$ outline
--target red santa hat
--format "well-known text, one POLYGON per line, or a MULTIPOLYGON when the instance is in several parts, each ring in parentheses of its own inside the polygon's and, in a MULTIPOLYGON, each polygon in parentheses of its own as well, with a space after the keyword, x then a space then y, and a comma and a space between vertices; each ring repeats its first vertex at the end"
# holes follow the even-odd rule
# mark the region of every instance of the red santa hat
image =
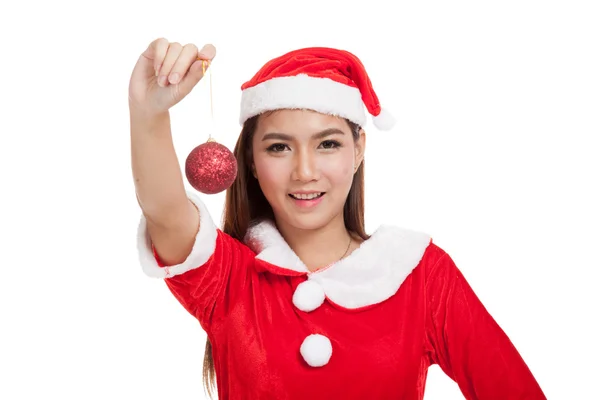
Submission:
POLYGON ((389 130, 395 125, 395 119, 382 108, 363 64, 356 56, 347 51, 322 47, 312 47, 292 51, 269 61, 258 71, 252 79, 242 85, 242 94, 240 116, 240 125, 252 117, 266 111, 281 109, 308 109, 345 118, 363 127, 366 123, 365 107, 372 116, 374 125, 381 130, 389 130))

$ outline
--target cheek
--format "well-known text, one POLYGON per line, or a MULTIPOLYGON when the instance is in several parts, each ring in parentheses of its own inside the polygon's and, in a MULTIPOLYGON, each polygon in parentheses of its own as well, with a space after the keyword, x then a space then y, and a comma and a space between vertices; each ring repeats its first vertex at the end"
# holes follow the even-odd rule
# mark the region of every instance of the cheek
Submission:
POLYGON ((336 185, 347 186, 351 184, 353 177, 354 170, 353 165, 353 158, 346 156, 339 158, 335 164, 330 162, 325 166, 323 171, 328 178, 328 180, 336 185))
POLYGON ((286 171, 285 166, 280 163, 274 163, 272 159, 260 158, 255 160, 255 166, 260 185, 263 191, 268 197, 268 193, 281 189, 287 181, 286 176, 286 171))

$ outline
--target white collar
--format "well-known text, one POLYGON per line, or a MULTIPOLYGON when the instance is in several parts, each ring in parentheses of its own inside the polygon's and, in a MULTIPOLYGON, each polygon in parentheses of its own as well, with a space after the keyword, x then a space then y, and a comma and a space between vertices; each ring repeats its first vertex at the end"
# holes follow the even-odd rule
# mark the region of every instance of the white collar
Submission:
POLYGON ((271 221, 263 221, 249 229, 244 241, 256 254, 256 259, 261 261, 265 270, 279 275, 306 275, 308 279, 317 282, 323 289, 327 298, 331 301, 343 307, 353 309, 380 303, 395 294, 406 278, 419 263, 431 241, 431 237, 424 233, 389 225, 382 225, 365 241, 347 257, 325 268, 311 273, 306 266, 292 250, 271 221))

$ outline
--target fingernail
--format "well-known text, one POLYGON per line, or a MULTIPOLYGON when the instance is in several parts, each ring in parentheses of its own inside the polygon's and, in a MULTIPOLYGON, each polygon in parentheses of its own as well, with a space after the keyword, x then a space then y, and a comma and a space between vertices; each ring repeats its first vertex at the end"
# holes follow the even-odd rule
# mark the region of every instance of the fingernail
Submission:
POLYGON ((162 76, 158 77, 158 82, 159 86, 163 87, 166 86, 167 82, 167 77, 164 75, 160 75, 162 76))
POLYGON ((169 82, 172 84, 177 84, 179 82, 179 78, 180 78, 179 74, 175 72, 176 73, 172 73, 169 77, 169 82))
POLYGON ((156 65, 155 68, 155 76, 158 77, 160 71, 161 65, 156 65))

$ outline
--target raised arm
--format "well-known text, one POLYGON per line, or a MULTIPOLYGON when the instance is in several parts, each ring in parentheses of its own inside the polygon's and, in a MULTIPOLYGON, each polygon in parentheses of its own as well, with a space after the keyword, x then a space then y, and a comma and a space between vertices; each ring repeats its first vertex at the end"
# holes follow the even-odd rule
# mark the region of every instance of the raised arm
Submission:
POLYGON ((215 55, 215 48, 209 44, 199 52, 197 47, 193 45, 182 46, 177 43, 170 43, 165 39, 159 39, 152 42, 144 53, 140 56, 131 76, 129 94, 132 169, 137 199, 147 223, 147 229, 155 250, 166 265, 175 265, 183 262, 191 252, 200 222, 198 210, 186 195, 182 174, 173 143, 171 131, 169 109, 183 99, 203 77, 202 60, 212 60, 215 55))
POLYGON ((142 210, 138 232, 137 244, 140 263, 144 272, 149 276, 164 279, 169 289, 183 306, 198 319, 205 330, 209 333, 215 320, 222 321, 228 314, 228 307, 247 284, 255 254, 245 245, 217 228, 204 204, 196 193, 185 190, 183 178, 172 140, 169 115, 169 109, 187 95, 202 77, 202 60, 212 60, 215 54, 214 47, 207 45, 199 53, 195 46, 183 46, 160 39, 153 42, 139 58, 132 75, 129 91, 129 101, 131 124, 131 146, 132 168, 138 202, 142 210))
POLYGON ((188 198, 184 187, 179 165, 171 137, 169 116, 167 112, 160 115, 148 117, 132 111, 131 120, 131 147, 132 167, 137 199, 147 223, 148 233, 157 252, 166 265, 173 265, 181 263, 185 260, 191 251, 196 234, 199 229, 199 213, 188 198))

